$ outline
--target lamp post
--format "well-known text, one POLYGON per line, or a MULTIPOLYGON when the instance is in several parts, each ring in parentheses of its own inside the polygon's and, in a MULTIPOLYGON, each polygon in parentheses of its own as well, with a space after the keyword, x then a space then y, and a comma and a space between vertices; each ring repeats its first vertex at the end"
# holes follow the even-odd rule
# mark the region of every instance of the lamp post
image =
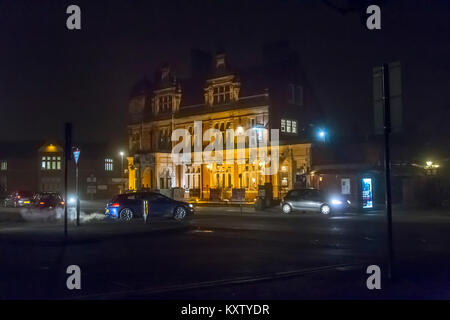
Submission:
POLYGON ((325 130, 324 129, 320 129, 318 132, 318 136, 321 141, 324 142, 326 141, 326 136, 327 134, 325 130))
POLYGON ((79 226, 80 224, 80 206, 79 193, 78 182, 79 178, 78 167, 78 162, 80 154, 80 150, 77 148, 76 147, 73 151, 73 155, 76 167, 76 225, 79 226))
POLYGON ((125 188, 124 185, 124 181, 122 180, 124 177, 124 175, 123 160, 124 152, 122 151, 120 151, 119 154, 121 157, 121 172, 120 177, 121 181, 121 185, 120 189, 121 189, 120 193, 122 193, 125 188))
POLYGON ((123 177, 124 170, 123 169, 123 159, 124 153, 123 151, 119 151, 121 152, 119 153, 121 157, 121 177, 123 177))
POLYGON ((436 175, 437 171, 438 167, 439 169, 439 164, 437 164, 432 161, 426 161, 426 166, 424 167, 426 171, 427 175, 436 175))

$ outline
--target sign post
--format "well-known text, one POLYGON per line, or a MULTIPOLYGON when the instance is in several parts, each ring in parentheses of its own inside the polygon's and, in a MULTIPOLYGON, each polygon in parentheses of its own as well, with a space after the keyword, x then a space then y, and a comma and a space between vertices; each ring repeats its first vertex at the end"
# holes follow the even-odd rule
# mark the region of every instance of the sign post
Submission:
POLYGON ((392 220, 392 207, 391 184, 390 174, 391 170, 390 147, 390 134, 402 131, 402 79, 401 64, 397 62, 387 64, 387 63, 373 69, 373 92, 374 114, 374 120, 375 134, 383 134, 384 148, 385 185, 385 203, 387 223, 387 247, 388 255, 387 260, 388 266, 388 270, 387 274, 389 279, 393 279, 394 275, 393 265, 394 257, 393 241, 392 220))
POLYGON ((80 224, 80 207, 79 192, 78 183, 79 179, 78 166, 78 162, 80 154, 80 150, 77 148, 73 150, 73 155, 76 166, 76 225, 79 226, 80 224))
POLYGON ((245 200, 245 189, 241 188, 233 188, 232 191, 232 201, 239 201, 240 207, 240 212, 242 216, 243 214, 243 209, 242 211, 243 203, 245 200))
MULTIPOLYGON (((66 123, 65 126, 65 140, 64 149, 65 153, 64 160, 64 186, 65 198, 67 202, 68 179, 68 161, 71 157, 72 142, 71 139, 72 131, 72 127, 71 123, 66 123)), ((67 207, 67 203, 64 207, 64 235, 66 239, 68 234, 67 225, 67 220, 68 216, 67 207)))
POLYGON ((390 171, 391 167, 390 154, 390 142, 389 138, 391 130, 391 120, 390 97, 389 68, 388 64, 383 64, 383 87, 384 109, 384 144, 385 150, 384 154, 385 176, 385 182, 386 186, 385 189, 386 197, 385 201, 386 205, 387 223, 388 245, 388 278, 391 279, 393 278, 393 246, 392 223, 392 209, 391 190, 390 171))

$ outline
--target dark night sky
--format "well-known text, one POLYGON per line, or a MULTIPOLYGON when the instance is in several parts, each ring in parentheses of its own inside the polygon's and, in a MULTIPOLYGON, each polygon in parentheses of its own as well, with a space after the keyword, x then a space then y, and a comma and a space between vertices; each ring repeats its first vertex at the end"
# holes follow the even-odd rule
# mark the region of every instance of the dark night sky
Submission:
POLYGON ((189 52, 192 47, 214 51, 221 46, 227 50, 231 64, 242 66, 260 61, 261 47, 266 42, 286 39, 300 52, 303 65, 319 100, 338 131, 348 133, 353 124, 367 125, 371 112, 371 68, 385 61, 401 60, 404 68, 404 111, 407 115, 407 126, 425 133, 436 129, 436 125, 444 124, 439 130, 448 134, 450 114, 450 1, 439 0, 431 1, 388 1, 382 8, 382 31, 370 31, 365 28, 365 16, 360 11, 343 15, 318 1, 255 1, 98 1, 0 0, 0 104, 2 115, 0 119, 0 140, 9 140, 62 138, 63 122, 74 121, 76 137, 85 140, 125 142, 126 133, 126 103, 131 85, 145 74, 151 76, 156 68, 166 61, 170 62, 174 71, 182 77, 188 74, 189 52), (80 5, 82 12, 82 31, 70 31, 66 29, 66 7, 71 4, 80 5))

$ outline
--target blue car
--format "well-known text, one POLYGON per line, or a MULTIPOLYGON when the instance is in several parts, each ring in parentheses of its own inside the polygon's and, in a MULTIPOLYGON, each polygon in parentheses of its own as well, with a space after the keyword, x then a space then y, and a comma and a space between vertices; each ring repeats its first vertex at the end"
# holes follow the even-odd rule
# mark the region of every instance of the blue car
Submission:
POLYGON ((118 194, 107 204, 105 214, 110 217, 124 221, 130 221, 134 218, 143 218, 145 222, 149 221, 153 217, 173 219, 177 221, 183 221, 189 216, 194 214, 194 209, 192 204, 175 200, 155 192, 134 192, 132 193, 118 194))

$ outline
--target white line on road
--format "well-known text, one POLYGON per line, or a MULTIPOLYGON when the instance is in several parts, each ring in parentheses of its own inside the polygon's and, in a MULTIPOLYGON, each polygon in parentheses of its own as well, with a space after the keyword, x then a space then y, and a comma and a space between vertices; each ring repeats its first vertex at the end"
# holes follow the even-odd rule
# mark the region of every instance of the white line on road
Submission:
POLYGON ((76 297, 70 297, 70 299, 94 299, 118 297, 131 296, 136 296, 149 295, 159 293, 167 293, 179 291, 183 291, 193 289, 197 289, 222 286, 227 285, 233 285, 281 279, 302 276, 320 272, 336 270, 340 271, 360 268, 364 266, 364 264, 343 264, 303 269, 259 275, 260 276, 239 277, 227 279, 211 281, 197 282, 185 284, 141 289, 137 290, 127 290, 85 295, 76 297))

